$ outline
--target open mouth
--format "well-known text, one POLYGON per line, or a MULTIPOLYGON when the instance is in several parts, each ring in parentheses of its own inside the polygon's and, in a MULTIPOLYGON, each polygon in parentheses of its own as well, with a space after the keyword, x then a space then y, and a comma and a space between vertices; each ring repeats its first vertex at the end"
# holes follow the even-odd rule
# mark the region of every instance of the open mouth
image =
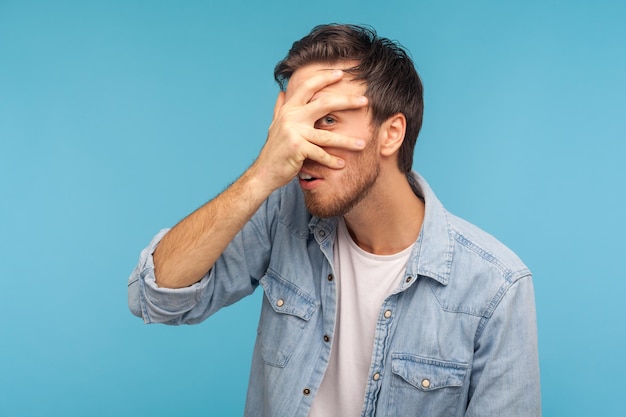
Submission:
POLYGON ((315 176, 305 172, 300 172, 298 176, 299 182, 303 190, 310 191, 318 187, 322 182, 323 178, 315 176))
POLYGON ((317 179, 319 179, 308 174, 304 173, 301 172, 299 175, 299 179, 306 182, 311 182, 317 179))

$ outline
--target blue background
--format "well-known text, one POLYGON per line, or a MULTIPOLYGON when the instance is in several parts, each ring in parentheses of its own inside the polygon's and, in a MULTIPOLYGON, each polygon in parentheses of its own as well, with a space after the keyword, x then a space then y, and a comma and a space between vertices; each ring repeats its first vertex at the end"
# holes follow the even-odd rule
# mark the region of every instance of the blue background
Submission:
POLYGON ((381 35, 399 40, 410 50, 425 84, 425 122, 416 151, 415 168, 425 175, 449 209, 492 233, 517 252, 535 273, 544 416, 622 416, 626 366, 624 219, 626 55, 626 3, 622 1, 337 1, 288 2, 48 1, 0 1, 0 416, 238 416, 242 413, 261 292, 227 309, 200 325, 184 327, 147 326, 127 312, 126 281, 142 249, 160 228, 172 225, 232 182, 253 160, 263 144, 278 89, 272 78, 273 67, 295 41, 321 22, 371 23, 381 35))

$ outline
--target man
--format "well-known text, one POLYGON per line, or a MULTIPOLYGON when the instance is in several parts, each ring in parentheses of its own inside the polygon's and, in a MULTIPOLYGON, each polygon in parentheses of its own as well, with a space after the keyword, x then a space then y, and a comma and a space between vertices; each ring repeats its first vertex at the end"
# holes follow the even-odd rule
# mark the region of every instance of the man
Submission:
POLYGON ((275 77, 281 86, 265 145, 253 165, 223 193, 168 230, 159 233, 142 253, 138 266, 129 279, 129 309, 147 323, 198 323, 219 309, 252 293, 260 284, 264 295, 246 405, 246 416, 537 416, 541 414, 533 288, 529 270, 515 255, 489 235, 447 212, 422 177, 411 171, 413 150, 422 122, 422 84, 404 49, 369 29, 345 24, 315 27, 311 33, 295 43, 285 59, 276 66, 275 77))

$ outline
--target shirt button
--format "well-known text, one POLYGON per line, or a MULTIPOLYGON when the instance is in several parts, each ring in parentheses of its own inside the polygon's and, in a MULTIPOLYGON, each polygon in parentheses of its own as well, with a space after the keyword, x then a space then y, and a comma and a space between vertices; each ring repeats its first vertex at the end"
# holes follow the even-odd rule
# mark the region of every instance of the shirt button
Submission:
POLYGON ((425 388, 429 388, 431 384, 429 380, 427 379, 423 379, 421 382, 422 387, 425 388))
POLYGON ((328 335, 324 335, 323 338, 323 339, 325 342, 329 342, 330 341, 330 337, 328 335))
POLYGON ((378 381, 380 379, 380 375, 379 373, 375 373, 373 376, 373 380, 376 381, 378 381))
POLYGON ((319 236, 321 237, 325 237, 326 236, 326 232, 324 230, 320 230, 319 232, 319 236))
POLYGON ((412 278, 411 276, 408 276, 405 281, 407 284, 411 282, 412 278))
POLYGON ((333 274, 329 274, 327 278, 327 279, 329 282, 334 280, 334 278, 333 274))
POLYGON ((310 390, 309 388, 305 388, 303 391, 303 394, 306 396, 310 395, 310 390))
POLYGON ((385 319, 386 318, 390 318, 392 314, 391 310, 386 310, 384 314, 385 319))
POLYGON ((276 304, 278 307, 282 307, 284 304, 284 300, 282 299, 278 299, 280 300, 277 300, 276 304))

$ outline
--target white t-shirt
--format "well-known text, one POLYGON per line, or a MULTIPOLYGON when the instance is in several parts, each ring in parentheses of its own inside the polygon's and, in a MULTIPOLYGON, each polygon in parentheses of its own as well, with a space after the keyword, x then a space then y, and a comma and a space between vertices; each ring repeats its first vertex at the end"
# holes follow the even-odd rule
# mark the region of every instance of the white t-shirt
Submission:
POLYGON ((404 277, 407 262, 413 245, 394 255, 376 255, 369 253, 358 247, 351 237, 342 218, 339 223, 334 249, 335 276, 338 294, 337 317, 335 333, 328 367, 310 410, 309 417, 345 417, 360 416, 363 404, 374 344, 376 324, 383 301, 397 288, 404 277))

